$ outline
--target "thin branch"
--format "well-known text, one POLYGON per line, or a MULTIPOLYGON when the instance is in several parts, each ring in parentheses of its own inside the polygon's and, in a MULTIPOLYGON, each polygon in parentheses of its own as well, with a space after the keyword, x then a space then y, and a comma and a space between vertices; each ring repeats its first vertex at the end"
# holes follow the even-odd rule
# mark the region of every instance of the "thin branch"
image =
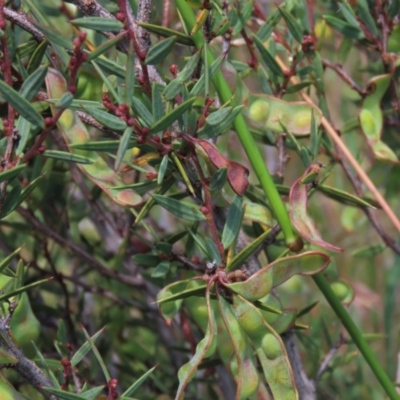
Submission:
POLYGON ((106 276, 120 282, 137 287, 145 286, 145 282, 141 276, 134 277, 120 273, 114 270, 110 269, 80 247, 64 238, 64 237, 52 230, 37 219, 31 212, 26 209, 19 207, 17 210, 33 227, 35 229, 64 247, 68 248, 73 251, 74 255, 76 256, 93 268, 101 275, 106 276))
MULTIPOLYGON (((386 232, 379 221, 374 210, 368 207, 363 207, 362 209, 375 229, 387 246, 388 246, 395 252, 400 255, 400 245, 395 241, 393 237, 386 232)), ((353 186, 358 196, 362 197, 363 193, 361 185, 359 180, 352 171, 348 161, 344 158, 340 156, 340 161, 345 172, 353 186)))
POLYGON ((7 7, 4 7, 4 15, 6 19, 17 25, 24 30, 30 33, 37 42, 42 42, 46 40, 46 36, 28 20, 28 16, 22 11, 16 12, 7 7))
POLYGON ((37 366, 34 362, 25 357, 21 349, 16 346, 10 334, 10 315, 0 319, 0 348, 4 349, 9 354, 18 359, 17 363, 8 364, 4 363, 0 363, 0 369, 5 368, 12 368, 27 382, 31 385, 47 399, 52 400, 56 400, 56 397, 43 390, 42 387, 53 387, 51 382, 37 366))
POLYGON ((316 376, 316 381, 318 381, 327 369, 332 359, 338 351, 342 345, 346 343, 346 341, 343 335, 341 333, 340 336, 339 340, 334 347, 333 346, 325 356, 321 364, 316 376))
POLYGON ((365 96, 366 95, 366 91, 361 88, 346 72, 341 65, 332 63, 329 60, 323 59, 322 62, 324 66, 329 68, 335 71, 339 77, 343 79, 343 81, 347 83, 351 88, 358 92, 361 96, 365 96))
POLYGON ((304 371, 298 348, 295 339, 295 334, 291 331, 289 331, 282 336, 284 340, 285 345, 292 369, 294 377, 296 383, 296 387, 299 393, 299 398, 302 400, 316 400, 316 392, 315 383, 311 380, 308 379, 304 371))

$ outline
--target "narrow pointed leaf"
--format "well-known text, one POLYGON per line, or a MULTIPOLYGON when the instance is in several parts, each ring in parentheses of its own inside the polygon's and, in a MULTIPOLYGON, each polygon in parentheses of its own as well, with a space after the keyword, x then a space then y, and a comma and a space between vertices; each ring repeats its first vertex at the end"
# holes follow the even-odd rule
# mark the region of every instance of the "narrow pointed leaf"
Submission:
POLYGON ((175 282, 165 287, 158 293, 157 297, 157 301, 160 313, 165 320, 168 326, 170 325, 173 318, 178 312, 180 308, 182 303, 182 299, 178 299, 174 301, 168 300, 171 296, 179 294, 185 290, 189 280, 184 280, 175 282))
POLYGON ((19 113, 27 120, 34 125, 40 128, 44 128, 44 121, 42 117, 28 101, 12 88, 5 83, 4 81, 0 81, 0 92, 7 101, 7 102, 11 104, 14 109, 19 113))
POLYGON ((122 138, 121 137, 120 143, 115 161, 114 168, 117 172, 122 162, 124 156, 130 145, 133 128, 131 127, 127 127, 124 132, 122 138))
POLYGON ((0 183, 6 181, 8 181, 16 177, 25 169, 26 169, 26 164, 22 164, 15 167, 2 172, 0 172, 0 183))
POLYGON ((157 203, 168 211, 177 216, 184 219, 192 221, 201 221, 206 219, 203 213, 199 209, 197 205, 182 201, 177 200, 169 197, 156 194, 153 194, 152 197, 157 203))
POLYGON ((82 156, 73 154, 68 152, 56 150, 47 150, 42 153, 42 157, 43 156, 47 158, 52 158, 65 161, 77 163, 82 164, 93 164, 93 160, 89 158, 82 156))
MULTIPOLYGON (((71 366, 74 367, 79 364, 79 363, 87 354, 91 349, 90 341, 86 341, 76 352, 72 358, 71 361, 71 366)), ((91 341, 93 344, 96 340, 104 330, 104 328, 100 330, 91 337, 91 341)))
POLYGON ((186 35, 181 32, 170 29, 159 25, 155 25, 147 23, 142 22, 138 22, 138 25, 150 31, 151 32, 164 37, 176 37, 176 41, 181 44, 189 46, 194 46, 194 44, 193 40, 190 36, 186 35))
POLYGON ((113 18, 96 17, 92 17, 84 16, 86 17, 74 19, 70 21, 73 25, 84 28, 89 29, 106 32, 113 32, 124 28, 123 23, 113 18))
POLYGON ((253 35, 254 42, 259 51, 261 55, 261 57, 265 64, 271 72, 272 74, 276 76, 280 77, 284 76, 282 70, 279 65, 275 59, 264 45, 264 43, 255 35, 253 35))
POLYGON ((22 85, 20 89, 19 94, 27 100, 27 101, 31 101, 37 93, 44 83, 44 80, 47 73, 47 66, 42 66, 37 69, 30 75, 26 79, 22 85))
POLYGON ((152 373, 157 367, 159 365, 157 365, 151 368, 134 382, 121 396, 122 397, 124 397, 132 395, 140 386, 152 373))
POLYGON ((117 117, 111 114, 96 108, 86 108, 85 111, 92 116, 99 122, 103 125, 111 129, 116 130, 125 130, 127 126, 125 121, 124 121, 117 117))
POLYGON ((163 130, 167 128, 180 117, 190 108, 192 107, 192 105, 196 99, 196 97, 187 100, 183 103, 177 107, 175 108, 169 113, 159 120, 154 123, 151 127, 151 132, 158 132, 163 130))
POLYGON ((147 65, 152 65, 160 63, 165 60, 170 52, 174 47, 177 40, 177 36, 172 36, 159 42, 151 47, 148 52, 145 61, 147 65))
POLYGON ((238 234, 242 225, 243 209, 242 211, 243 203, 243 197, 241 197, 236 195, 229 209, 226 220, 223 230, 222 237, 222 243, 225 249, 229 248, 229 247, 235 239, 238 234))

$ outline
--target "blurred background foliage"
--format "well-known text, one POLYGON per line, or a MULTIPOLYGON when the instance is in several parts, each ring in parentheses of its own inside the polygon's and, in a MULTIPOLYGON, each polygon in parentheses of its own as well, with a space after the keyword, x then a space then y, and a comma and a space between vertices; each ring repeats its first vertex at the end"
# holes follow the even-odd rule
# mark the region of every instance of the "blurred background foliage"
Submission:
MULTIPOLYGON (((25 159, 42 129, 20 117, 16 120, 17 136, 10 160, 6 154, 10 144, 6 134, 9 96, 2 89, 0 111, 3 120, 0 147, 5 160, 2 164, 2 212, 0 226, 1 279, 3 314, 7 315, 8 299, 19 301, 11 321, 11 332, 26 356, 32 359, 61 386, 66 382, 60 359, 71 359, 87 339, 80 325, 92 336, 105 326, 95 342, 102 361, 89 351, 68 379, 70 393, 105 385, 109 377, 117 379, 119 395, 137 381, 134 393, 126 393, 126 397, 165 400, 174 398, 178 384, 177 373, 204 334, 185 305, 170 327, 165 324, 155 303, 157 294, 164 286, 189 276, 192 265, 205 269, 205 263, 213 261, 213 251, 201 246, 210 233, 205 222, 192 222, 175 216, 152 201, 149 193, 169 194, 173 199, 191 201, 188 182, 197 183, 196 172, 184 156, 184 142, 175 132, 197 133, 196 122, 203 116, 205 95, 218 98, 201 61, 177 89, 170 86, 195 56, 195 48, 164 37, 154 26, 185 32, 174 1, 153 1, 151 17, 151 43, 146 64, 154 64, 161 78, 174 93, 169 99, 162 84, 152 86, 153 104, 142 80, 134 75, 133 50, 127 54, 103 35, 104 25, 88 29, 68 21, 85 16, 77 1, 33 0, 7 0, 6 8, 25 12, 21 15, 48 39, 47 46, 10 20, 1 35, 6 37, 15 91, 24 96, 21 88, 29 76, 45 64, 60 71, 70 84, 72 40, 85 30, 87 35, 78 46, 90 52, 110 43, 93 62, 83 62, 77 70, 76 90, 66 107, 79 112, 87 128, 89 145, 78 148, 79 136, 64 137, 66 112, 48 134, 39 153, 25 159), (150 127, 173 111, 173 98, 183 103, 202 75, 207 83, 190 107, 152 133, 162 140, 150 142, 139 138, 147 137, 105 105, 127 103, 140 126, 150 127), (93 161, 93 156, 102 159, 105 166, 100 175, 91 175, 84 163, 93 161), (114 192, 98 183, 109 173, 114 192), (47 279, 20 295, 13 290, 47 279), (18 165, 23 166, 17 175, 3 175, 18 165), (179 157, 161 153, 170 145, 179 157), (154 99, 161 100, 161 112, 157 115, 154 99), (155 365, 142 384, 138 379, 155 365), (127 197, 122 200, 118 193, 126 189, 127 197), (134 89, 134 96, 127 95, 127 87, 134 89), (5 258, 20 248, 13 258, 5 258)), ((299 91, 305 91, 339 132, 345 144, 396 213, 400 215, 399 190, 400 158, 399 111, 400 2, 393 1, 288 1, 278 5, 287 13, 282 15, 274 1, 211 1, 210 19, 199 29, 217 33, 208 45, 217 56, 230 49, 220 68, 231 89, 245 106, 243 114, 249 113, 249 92, 279 97, 288 102, 301 101, 299 91), (273 72, 277 64, 262 55, 254 42, 247 39, 255 33, 272 58, 278 56, 289 72, 277 77, 273 72), (381 96, 368 103, 381 81, 372 81, 386 74, 389 78, 381 96), (365 109, 376 123, 381 117, 383 126, 372 126, 360 116, 365 109), (300 29, 301 43, 296 42, 296 29, 300 29), (289 80, 297 76, 299 87, 289 80)), ((304 172, 304 147, 308 160, 324 163, 323 184, 356 196, 379 208, 372 213, 397 248, 388 247, 360 206, 348 205, 343 195, 333 199, 318 190, 310 198, 308 211, 325 240, 346 251, 332 255, 332 262, 324 274, 365 336, 393 383, 398 369, 399 333, 398 285, 400 264, 398 233, 372 196, 347 165, 357 183, 356 189, 341 165, 342 156, 321 127, 316 141, 308 135, 283 138, 282 131, 261 127, 247 120, 266 164, 286 202, 290 187, 304 172)), ((299 311, 313 305, 297 321, 304 329, 294 329, 304 370, 311 380, 317 377, 317 399, 382 399, 386 395, 341 324, 310 277, 295 276, 276 289, 283 308, 295 307, 299 311), (334 351, 321 376, 317 374, 326 355, 334 351)), ((231 122, 223 126, 224 119, 207 127, 203 137, 213 141, 222 155, 249 168, 250 196, 244 198, 248 204, 242 226, 251 241, 276 222, 231 122)), ((216 355, 202 363, 188 390, 187 398, 232 398, 231 378, 222 372, 222 362, 216 355)), ((7 384, 6 378, 23 397, 34 399, 43 398, 12 369, 4 369, 0 384, 13 400, 20 398, 7 384)), ((54 81, 41 80, 30 99, 37 113, 51 119, 49 105, 54 81)), ((282 234, 258 256, 262 266, 275 259, 287 247, 282 234)), ((226 209, 235 195, 225 178, 224 190, 213 193, 213 202, 226 209)), ((117 1, 100 0, 96 1, 113 15, 121 11, 117 1)), ((81 398, 112 398, 108 387, 81 398)), ((212 113, 222 106, 217 99, 211 107, 212 113)), ((129 1, 136 16, 137 1, 129 1)), ((194 11, 198 16, 202 11, 194 1, 194 11)), ((207 155, 200 165, 207 171, 207 155)), ((208 169, 213 179, 218 168, 208 169)))

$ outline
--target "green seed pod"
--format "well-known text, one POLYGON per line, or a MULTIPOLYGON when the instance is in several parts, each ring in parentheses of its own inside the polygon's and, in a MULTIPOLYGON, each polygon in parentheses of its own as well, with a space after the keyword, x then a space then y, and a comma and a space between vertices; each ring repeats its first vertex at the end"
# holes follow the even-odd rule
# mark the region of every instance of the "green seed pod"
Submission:
POLYGON ((268 359, 273 360, 280 356, 282 353, 281 345, 277 339, 273 334, 269 333, 268 333, 262 338, 261 345, 261 346, 264 352, 268 359))
POLYGON ((258 123, 265 124, 269 117, 270 110, 270 106, 268 102, 263 100, 257 100, 250 106, 249 113, 249 117, 253 122, 258 123))

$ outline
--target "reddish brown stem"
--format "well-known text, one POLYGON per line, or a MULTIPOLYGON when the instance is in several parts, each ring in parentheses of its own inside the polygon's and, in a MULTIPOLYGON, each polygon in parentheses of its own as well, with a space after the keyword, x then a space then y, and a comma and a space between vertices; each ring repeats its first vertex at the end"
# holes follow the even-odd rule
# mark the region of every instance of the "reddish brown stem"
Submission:
POLYGON ((225 263, 224 258, 225 258, 223 246, 219 238, 218 231, 216 224, 214 219, 213 206, 208 182, 205 177, 202 170, 196 153, 192 150, 192 158, 197 169, 199 175, 203 190, 204 194, 204 214, 207 220, 211 232, 212 238, 217 247, 220 254, 222 264, 220 267, 225 269, 225 263))

